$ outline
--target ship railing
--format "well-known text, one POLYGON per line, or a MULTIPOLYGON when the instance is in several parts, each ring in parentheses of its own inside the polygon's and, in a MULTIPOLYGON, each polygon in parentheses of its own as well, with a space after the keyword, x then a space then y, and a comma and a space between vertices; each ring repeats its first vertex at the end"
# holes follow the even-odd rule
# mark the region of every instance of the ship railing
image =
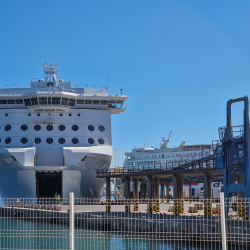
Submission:
POLYGON ((244 131, 244 127, 243 125, 239 125, 239 126, 226 127, 224 126, 219 128, 219 137, 221 141, 230 140, 228 139, 243 137, 244 131))

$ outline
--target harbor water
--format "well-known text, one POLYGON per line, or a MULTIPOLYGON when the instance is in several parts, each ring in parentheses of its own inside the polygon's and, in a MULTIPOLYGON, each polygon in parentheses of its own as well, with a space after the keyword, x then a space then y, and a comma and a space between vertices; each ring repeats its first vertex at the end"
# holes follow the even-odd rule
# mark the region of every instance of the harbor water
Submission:
MULTIPOLYGON (((69 227, 65 225, 53 224, 50 222, 45 223, 43 222, 38 222, 34 219, 30 220, 17 219, 13 218, 0 218, 0 229, 1 233, 0 242, 0 249, 69 249, 69 227)), ((170 250, 182 249, 187 250, 200 250, 211 249, 213 248, 212 243, 203 246, 204 242, 187 242, 177 241, 159 240, 146 237, 134 237, 112 233, 97 232, 89 230, 81 230, 77 229, 75 233, 75 249, 118 249, 122 250, 129 249, 134 249, 157 250, 157 249, 170 250)), ((214 248, 219 250, 220 248, 214 248)))

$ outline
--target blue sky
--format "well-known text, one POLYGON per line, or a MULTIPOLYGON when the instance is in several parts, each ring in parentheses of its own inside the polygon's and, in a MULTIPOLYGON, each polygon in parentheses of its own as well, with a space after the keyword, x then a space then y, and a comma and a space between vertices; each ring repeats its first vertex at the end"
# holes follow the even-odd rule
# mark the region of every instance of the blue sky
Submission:
MULTIPOLYGON (((210 143, 218 138, 218 128, 226 124, 226 103, 228 99, 249 95, 250 63, 249 43, 250 39, 250 1, 180 1, 149 1, 145 0, 131 1, 118 0, 114 1, 54 0, 18 1, 0 1, 0 59, 0 85, 17 85, 27 86, 31 77, 43 77, 43 62, 58 62, 59 76, 72 79, 73 83, 79 86, 85 84, 102 86, 107 83, 107 68, 109 76, 108 84, 109 90, 118 93, 121 87, 128 97, 126 113, 112 116, 113 147, 129 151, 135 146, 159 146, 160 137, 167 136, 171 129, 174 133, 170 142, 170 146, 179 145, 183 139, 187 144, 210 143)), ((243 102, 233 106, 233 125, 242 124, 243 110, 243 102)))

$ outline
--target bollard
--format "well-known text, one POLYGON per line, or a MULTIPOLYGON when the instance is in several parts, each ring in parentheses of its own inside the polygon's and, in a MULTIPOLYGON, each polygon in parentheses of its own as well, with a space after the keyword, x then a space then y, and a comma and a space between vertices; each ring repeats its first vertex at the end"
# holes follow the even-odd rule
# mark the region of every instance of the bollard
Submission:
POLYGON ((151 214, 153 213, 152 208, 153 208, 152 205, 152 201, 148 201, 148 213, 151 214))
POLYGON ((131 212, 130 209, 130 200, 128 200, 130 199, 126 200, 125 207, 125 211, 126 213, 130 213, 131 212))
POLYGON ((179 207, 178 209, 179 205, 178 207, 179 203, 178 201, 174 201, 174 216, 178 216, 179 214, 179 207))
POLYGON ((111 212, 111 204, 109 199, 107 199, 106 202, 106 212, 111 212))
POLYGON ((184 213, 184 201, 183 200, 179 200, 178 206, 179 210, 179 214, 184 213))
POLYGON ((240 202, 239 201, 237 205, 239 206, 237 206, 238 210, 238 214, 241 218, 242 212, 242 203, 240 202))
POLYGON ((169 196, 167 196, 167 203, 169 203, 169 196))
POLYGON ((248 220, 248 213, 246 203, 242 203, 241 209, 242 219, 243 220, 248 220))
POLYGON ((162 196, 161 203, 164 203, 164 196, 162 196))
POLYGON ((134 210, 132 211, 139 211, 138 202, 138 200, 134 200, 134 210))
POLYGON ((192 196, 190 196, 189 199, 189 203, 192 203, 192 196))
POLYGON ((159 199, 156 199, 155 206, 156 207, 155 211, 159 213, 160 211, 160 204, 159 199))
POLYGON ((210 201, 209 201, 205 203, 204 208, 204 217, 207 218, 208 216, 212 215, 212 208, 211 210, 212 206, 212 202, 210 201))

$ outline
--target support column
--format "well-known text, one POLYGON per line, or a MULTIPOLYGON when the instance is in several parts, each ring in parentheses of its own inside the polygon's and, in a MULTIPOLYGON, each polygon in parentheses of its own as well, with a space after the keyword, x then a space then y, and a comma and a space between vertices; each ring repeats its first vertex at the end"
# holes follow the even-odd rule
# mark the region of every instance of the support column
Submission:
POLYGON ((147 193, 148 199, 152 199, 152 195, 153 191, 152 193, 153 180, 152 176, 147 176, 147 193))
POLYGON ((166 196, 169 197, 169 183, 166 183, 166 196))
POLYGON ((129 199, 130 197, 130 177, 125 177, 125 199, 129 199))
POLYGON ((161 195, 160 193, 161 198, 164 198, 164 184, 162 182, 161 187, 161 195))
POLYGON ((212 199, 212 174, 210 173, 204 173, 204 199, 212 199))
POLYGON ((139 191, 138 182, 138 178, 133 178, 134 186, 134 199, 138 199, 139 197, 139 191))
POLYGON ((192 184, 193 183, 189 182, 189 197, 193 196, 192 195, 192 184))
POLYGON ((155 186, 154 184, 155 188, 155 198, 158 199, 160 198, 159 193, 159 179, 160 181, 159 177, 155 177, 155 186))
POLYGON ((182 176, 178 174, 174 174, 173 177, 173 198, 176 199, 183 199, 184 197, 183 187, 184 181, 182 180, 184 180, 183 176, 182 176))
POLYGON ((109 199, 110 201, 111 198, 111 196, 110 193, 111 195, 110 190, 110 178, 106 178, 106 200, 109 199))

